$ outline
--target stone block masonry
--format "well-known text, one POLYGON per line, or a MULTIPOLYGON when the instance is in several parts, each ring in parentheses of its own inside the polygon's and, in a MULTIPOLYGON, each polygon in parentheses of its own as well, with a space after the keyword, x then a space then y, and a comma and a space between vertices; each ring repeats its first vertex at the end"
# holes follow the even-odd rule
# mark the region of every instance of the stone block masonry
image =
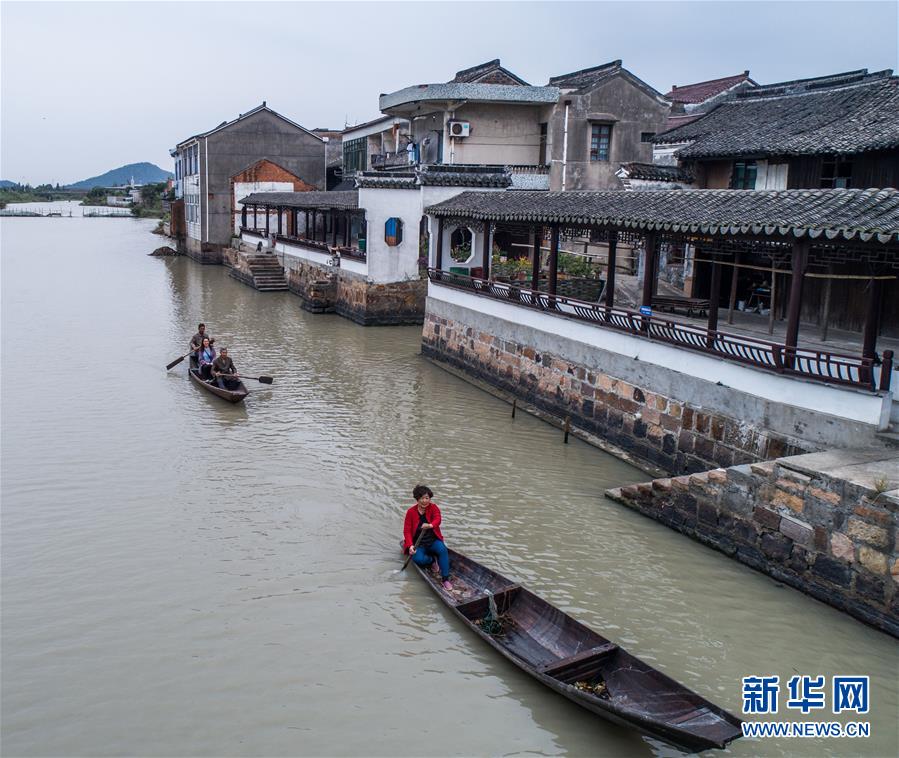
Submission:
MULTIPOLYGON (((545 412, 560 418, 570 417, 573 426, 604 439, 633 456, 670 473, 699 472, 713 467, 758 461, 815 450, 816 446, 774 431, 762 425, 661 392, 656 387, 614 374, 602 364, 602 356, 594 363, 572 360, 556 352, 549 352, 437 314, 429 310, 423 329, 422 354, 435 360, 449 364, 478 379, 503 389, 545 412)), ((683 377, 685 385, 691 378, 683 377)))
POLYGON ((362 325, 419 325, 423 322, 424 303, 427 287, 427 280, 415 280, 382 284, 371 283, 359 277, 352 277, 340 275, 337 280, 335 309, 337 313, 362 325))
POLYGON ((899 457, 887 447, 832 451, 735 466, 610 490, 608 496, 693 538, 892 635, 899 637, 899 491, 885 489, 899 484, 899 457))

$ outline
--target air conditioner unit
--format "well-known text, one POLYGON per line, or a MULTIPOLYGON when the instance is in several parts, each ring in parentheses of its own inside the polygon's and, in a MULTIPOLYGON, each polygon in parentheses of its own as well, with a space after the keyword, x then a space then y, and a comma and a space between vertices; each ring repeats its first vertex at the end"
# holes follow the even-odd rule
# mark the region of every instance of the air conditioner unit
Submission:
POLYGON ((468 137, 470 132, 470 122, 466 121, 457 121, 453 120, 447 122, 450 137, 463 138, 468 137))

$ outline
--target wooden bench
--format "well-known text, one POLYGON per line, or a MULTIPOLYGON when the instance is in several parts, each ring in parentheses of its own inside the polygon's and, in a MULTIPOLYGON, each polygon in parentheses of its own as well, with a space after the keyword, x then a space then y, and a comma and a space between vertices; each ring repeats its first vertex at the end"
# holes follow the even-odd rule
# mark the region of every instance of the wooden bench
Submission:
POLYGON ((594 669, 595 665, 618 650, 618 645, 610 642, 581 652, 577 654, 545 665, 540 668, 540 672, 548 676, 560 679, 566 679, 575 674, 575 677, 594 669))
POLYGON ((685 311, 687 315, 692 316, 694 312, 701 316, 705 316, 710 308, 710 301, 707 299, 693 298, 674 296, 656 296, 652 298, 652 306, 659 309, 674 312, 681 310, 685 311))

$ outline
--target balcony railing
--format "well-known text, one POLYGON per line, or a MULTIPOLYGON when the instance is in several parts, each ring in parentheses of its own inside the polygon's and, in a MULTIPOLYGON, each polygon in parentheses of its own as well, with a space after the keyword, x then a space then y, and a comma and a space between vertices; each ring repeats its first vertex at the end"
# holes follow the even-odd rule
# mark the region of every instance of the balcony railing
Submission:
MULTIPOLYGON (((608 308, 601 304, 519 287, 514 283, 501 283, 428 268, 428 276, 431 281, 494 299, 546 312, 554 313, 645 338, 686 348, 773 372, 870 390, 875 390, 875 359, 838 354, 803 348, 793 348, 747 336, 711 330, 657 315, 645 316, 638 312, 618 307, 608 308)), ((880 374, 880 390, 889 391, 892 369, 892 351, 884 351, 880 374)))
POLYGON ((340 246, 334 247, 325 242, 291 235, 281 234, 276 236, 276 240, 327 254, 331 254, 338 252, 342 258, 347 258, 364 262, 366 261, 366 252, 356 248, 340 246))
POLYGON ((370 156, 372 169, 377 169, 390 168, 410 165, 409 159, 407 151, 404 150, 399 152, 390 152, 379 154, 373 154, 370 156))

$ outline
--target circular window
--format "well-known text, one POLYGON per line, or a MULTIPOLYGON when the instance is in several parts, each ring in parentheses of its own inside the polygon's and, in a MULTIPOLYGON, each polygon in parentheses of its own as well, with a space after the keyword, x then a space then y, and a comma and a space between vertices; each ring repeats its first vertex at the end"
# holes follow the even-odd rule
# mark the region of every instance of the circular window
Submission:
POLYGON ((455 262, 462 263, 468 263, 473 257, 473 235, 470 229, 463 227, 458 227, 450 234, 450 256, 455 262))

